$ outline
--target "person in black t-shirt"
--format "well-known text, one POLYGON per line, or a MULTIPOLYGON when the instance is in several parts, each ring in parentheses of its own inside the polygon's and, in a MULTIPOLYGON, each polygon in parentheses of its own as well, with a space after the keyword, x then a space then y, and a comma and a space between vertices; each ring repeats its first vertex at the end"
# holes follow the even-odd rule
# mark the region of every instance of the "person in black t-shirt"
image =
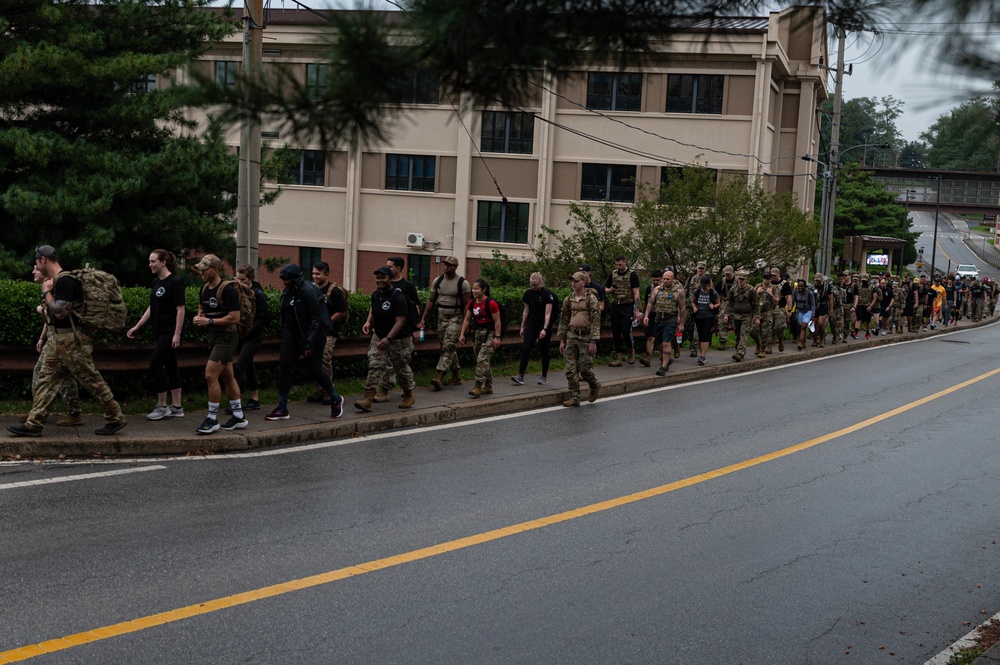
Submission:
POLYGON ((247 263, 237 267, 237 280, 253 290, 255 302, 255 317, 246 335, 237 345, 237 357, 234 363, 234 374, 242 395, 250 395, 243 403, 244 411, 260 410, 261 406, 259 399, 259 380, 256 370, 254 358, 261 345, 264 331, 270 320, 270 313, 266 296, 259 282, 255 280, 255 269, 247 263))
POLYGON ((167 417, 184 417, 181 395, 181 377, 178 366, 176 349, 180 346, 186 313, 185 290, 182 280, 176 275, 176 257, 166 249, 154 249, 148 259, 151 273, 155 275, 150 294, 150 304, 138 321, 126 334, 129 339, 134 339, 137 333, 151 320, 156 341, 149 366, 157 394, 157 405, 146 417, 150 420, 160 420, 167 417), (166 402, 169 389, 171 402, 166 402))
MULTIPOLYGON (((400 290, 406 298, 410 307, 414 308, 416 314, 415 318, 419 320, 422 312, 418 293, 415 286, 404 276, 405 266, 405 259, 400 256, 388 257, 386 266, 391 272, 391 286, 400 290)), ((388 394, 392 389, 397 378, 390 364, 386 365, 378 392, 377 392, 373 402, 379 403, 388 402, 388 394)), ((417 334, 417 330, 411 330, 410 334, 417 334)))
POLYGON ((557 325, 554 309, 557 301, 556 294, 545 288, 543 276, 536 272, 529 277, 529 288, 521 298, 524 305, 519 333, 523 341, 520 355, 519 372, 511 379, 515 383, 523 386, 525 373, 528 364, 532 347, 537 344, 541 354, 542 370, 538 385, 546 385, 550 359, 549 349, 551 336, 557 325))
POLYGON ((363 398, 355 402, 355 407, 363 411, 371 411, 377 389, 382 381, 387 366, 399 377, 403 390, 403 398, 398 408, 411 408, 415 402, 414 390, 415 382, 409 363, 413 350, 413 332, 407 324, 407 311, 411 304, 401 290, 393 286, 391 280, 392 272, 388 266, 381 266, 374 271, 377 288, 371 298, 372 304, 362 330, 364 335, 372 334, 368 353, 369 369, 363 398))
MULTIPOLYGON (((342 288, 330 279, 330 267, 326 262, 320 261, 313 265, 311 275, 313 284, 317 286, 325 298, 327 310, 332 326, 332 331, 326 338, 322 358, 323 368, 332 381, 333 377, 333 353, 342 326, 348 317, 348 307, 345 293, 342 288)), ((320 402, 326 405, 332 405, 330 394, 320 385, 313 394, 306 399, 310 402, 320 402)))

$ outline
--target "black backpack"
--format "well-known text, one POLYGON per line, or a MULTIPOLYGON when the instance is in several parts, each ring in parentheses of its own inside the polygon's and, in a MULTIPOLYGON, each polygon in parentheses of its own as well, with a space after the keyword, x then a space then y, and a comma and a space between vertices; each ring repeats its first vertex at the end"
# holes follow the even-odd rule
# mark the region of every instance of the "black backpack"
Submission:
MULTIPOLYGON (((489 311, 490 305, 489 306, 490 301, 497 302, 498 310, 500 320, 501 338, 503 337, 507 330, 509 325, 509 320, 506 309, 502 303, 493 299, 489 296, 487 296, 482 305, 486 308, 486 311, 489 311)), ((473 318, 473 324, 479 327, 475 322, 473 318)))

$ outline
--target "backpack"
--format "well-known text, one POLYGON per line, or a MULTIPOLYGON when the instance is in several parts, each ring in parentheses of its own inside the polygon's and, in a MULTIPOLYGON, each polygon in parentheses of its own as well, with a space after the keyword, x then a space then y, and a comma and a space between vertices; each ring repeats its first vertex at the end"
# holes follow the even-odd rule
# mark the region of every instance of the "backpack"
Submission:
POLYGON ((332 281, 327 284, 327 290, 320 289, 325 303, 328 307, 328 314, 332 315, 334 313, 329 311, 329 301, 328 294, 331 290, 336 289, 340 291, 344 297, 345 303, 348 305, 345 318, 343 320, 340 324, 341 328, 346 326, 350 319, 349 301, 347 296, 347 292, 341 287, 332 281))
MULTIPOLYGON (((221 293, 229 284, 233 284, 237 291, 239 297, 240 311, 240 316, 237 326, 237 331, 240 339, 244 339, 249 331, 254 321, 256 314, 256 297, 251 287, 247 286, 238 280, 234 279, 222 280, 219 285, 217 293, 221 293)), ((201 292, 203 295, 208 286, 206 283, 202 288, 201 292)))
POLYGON ((125 327, 127 310, 117 278, 106 272, 90 268, 89 264, 81 269, 64 271, 57 276, 57 280, 63 275, 68 275, 78 280, 82 287, 83 299, 81 303, 73 303, 70 313, 85 328, 93 330, 101 329, 120 332, 125 327))
MULTIPOLYGON (((492 301, 497 303, 500 321, 501 339, 507 331, 509 324, 509 320, 506 309, 502 303, 493 299, 487 295, 483 305, 488 312, 490 308, 489 303, 492 301)), ((553 321, 550 318, 550 323, 553 321)))
POLYGON ((411 301, 402 290, 397 287, 394 287, 396 291, 399 291, 407 302, 406 327, 405 334, 411 334, 419 329, 420 314, 419 303, 411 301))
MULTIPOLYGON (((462 311, 463 293, 462 288, 465 281, 464 276, 458 275, 457 291, 458 295, 457 298, 459 303, 455 308, 456 311, 462 311)), ((440 295, 438 291, 440 284, 444 277, 443 274, 436 278, 432 284, 431 289, 430 290, 440 295)))

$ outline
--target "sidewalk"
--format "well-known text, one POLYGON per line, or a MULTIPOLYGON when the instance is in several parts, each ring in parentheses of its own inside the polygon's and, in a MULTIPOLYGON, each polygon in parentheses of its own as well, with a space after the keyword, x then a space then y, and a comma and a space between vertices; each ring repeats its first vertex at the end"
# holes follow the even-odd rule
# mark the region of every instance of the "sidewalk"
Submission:
MULTIPOLYGON (((186 417, 149 421, 142 416, 130 416, 127 427, 114 436, 97 436, 93 432, 104 423, 99 416, 87 416, 85 426, 69 428, 55 426, 56 417, 50 417, 42 438, 15 437, 0 429, 0 458, 77 457, 204 454, 242 451, 265 447, 358 436, 388 430, 499 415, 559 405, 568 396, 563 371, 552 372, 547 386, 537 386, 538 375, 526 375, 524 387, 514 384, 508 376, 496 376, 493 395, 471 398, 472 380, 435 392, 429 387, 416 387, 416 405, 407 411, 397 408, 402 394, 397 388, 386 403, 376 404, 372 413, 360 412, 352 405, 359 395, 345 395, 344 415, 338 420, 329 419, 329 407, 299 401, 289 405, 290 419, 285 421, 265 421, 264 416, 273 404, 246 414, 250 424, 246 429, 200 436, 194 431, 204 418, 204 411, 187 410, 186 417)), ((924 333, 893 334, 834 345, 797 351, 795 343, 786 341, 785 350, 758 360, 751 346, 743 362, 732 361, 733 348, 721 351, 710 348, 707 366, 700 367, 685 348, 664 378, 656 376, 658 357, 649 369, 638 362, 618 368, 599 366, 594 369, 602 385, 601 398, 773 366, 949 332, 955 329, 950 327, 924 333)), ((0 416, 0 426, 22 422, 23 416, 0 416)), ((992 323, 992 318, 977 324, 963 321, 956 329, 966 329, 992 323)), ((584 401, 581 409, 593 406, 584 401)))

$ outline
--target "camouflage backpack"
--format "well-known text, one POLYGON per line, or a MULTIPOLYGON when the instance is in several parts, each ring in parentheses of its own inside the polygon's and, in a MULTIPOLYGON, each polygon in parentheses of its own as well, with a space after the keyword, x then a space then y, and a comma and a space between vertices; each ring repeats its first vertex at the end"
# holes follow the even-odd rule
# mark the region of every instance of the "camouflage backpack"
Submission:
POLYGON ((106 272, 90 268, 89 264, 81 269, 64 271, 56 276, 56 281, 66 274, 78 280, 82 287, 83 299, 80 303, 73 302, 71 309, 71 323, 74 318, 86 329, 97 330, 121 331, 125 328, 127 310, 117 278, 106 272))
MULTIPOLYGON (((239 296, 240 312, 240 317, 237 326, 237 331, 240 339, 244 339, 249 331, 254 321, 256 314, 256 299, 252 288, 236 279, 229 279, 227 280, 222 280, 218 287, 217 293, 221 295, 222 291, 230 284, 234 285, 239 296)), ((202 287, 202 294, 207 287, 207 284, 202 287)))

